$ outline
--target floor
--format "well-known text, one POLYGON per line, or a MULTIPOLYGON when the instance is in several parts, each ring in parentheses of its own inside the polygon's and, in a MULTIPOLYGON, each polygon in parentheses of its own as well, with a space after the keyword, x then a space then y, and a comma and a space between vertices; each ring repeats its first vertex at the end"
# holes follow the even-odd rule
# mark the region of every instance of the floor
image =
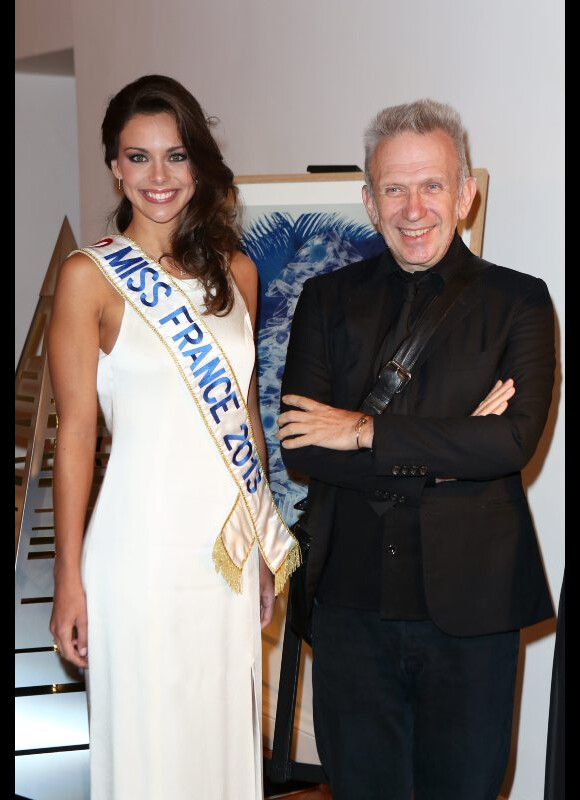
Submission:
POLYGON ((282 784, 273 782, 269 777, 268 760, 271 755, 271 751, 265 750, 264 789, 264 800, 332 800, 330 791, 327 785, 312 782, 312 779, 319 780, 318 776, 311 776, 310 781, 292 779, 282 784))
POLYGON ((324 785, 319 785, 306 788, 298 788, 294 790, 289 790, 289 786, 285 789, 281 787, 277 790, 267 786, 265 796, 266 800, 295 800, 332 800, 330 792, 328 787, 324 785), (284 794, 276 793, 278 791, 284 791, 284 794), (271 794, 267 792, 275 791, 271 794))

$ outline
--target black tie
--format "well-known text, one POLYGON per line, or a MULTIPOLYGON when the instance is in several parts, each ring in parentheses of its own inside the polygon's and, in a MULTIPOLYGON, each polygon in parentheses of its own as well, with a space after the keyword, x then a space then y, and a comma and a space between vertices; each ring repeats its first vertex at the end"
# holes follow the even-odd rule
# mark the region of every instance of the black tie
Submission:
POLYGON ((374 365, 374 371, 376 377, 382 368, 392 357, 405 337, 409 332, 409 318, 413 301, 417 295, 418 287, 417 281, 410 278, 404 281, 405 292, 404 301, 398 316, 387 332, 382 344, 378 350, 374 365))

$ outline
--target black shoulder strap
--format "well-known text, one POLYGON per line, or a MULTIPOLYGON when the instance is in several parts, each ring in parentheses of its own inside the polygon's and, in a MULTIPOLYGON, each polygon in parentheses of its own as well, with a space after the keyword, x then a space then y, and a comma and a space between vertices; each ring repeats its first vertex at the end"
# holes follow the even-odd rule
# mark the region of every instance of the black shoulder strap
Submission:
POLYGON ((361 411, 370 415, 378 415, 382 413, 396 393, 400 392, 411 379, 414 366, 421 352, 429 339, 446 316, 461 293, 480 276, 484 268, 484 264, 480 264, 474 269, 470 269, 467 273, 460 269, 449 281, 442 292, 431 301, 409 335, 405 338, 392 358, 382 367, 375 385, 362 404, 361 411))

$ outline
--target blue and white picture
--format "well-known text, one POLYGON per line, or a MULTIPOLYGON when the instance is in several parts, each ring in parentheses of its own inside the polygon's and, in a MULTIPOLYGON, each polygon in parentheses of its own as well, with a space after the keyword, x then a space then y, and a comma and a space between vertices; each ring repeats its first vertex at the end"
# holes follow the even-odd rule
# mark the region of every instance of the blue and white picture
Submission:
POLYGON ((257 329, 260 408, 268 452, 270 486, 281 514, 287 524, 293 524, 299 513, 293 506, 306 495, 306 485, 290 479, 282 462, 279 443, 275 436, 280 405, 280 388, 293 313, 304 282, 308 278, 372 256, 384 250, 384 241, 371 225, 361 200, 360 204, 328 206, 285 206, 274 204, 245 208, 243 250, 257 264, 260 280, 260 303, 257 329))

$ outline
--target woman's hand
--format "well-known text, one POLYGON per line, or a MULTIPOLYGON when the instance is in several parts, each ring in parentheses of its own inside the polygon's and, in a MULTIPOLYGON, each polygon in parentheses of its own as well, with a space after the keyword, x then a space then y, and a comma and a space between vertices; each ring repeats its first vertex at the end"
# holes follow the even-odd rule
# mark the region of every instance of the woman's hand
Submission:
POLYGON ((261 628, 263 629, 272 621, 275 603, 274 582, 274 577, 265 562, 261 553, 259 555, 259 579, 260 601, 260 618, 261 628))
POLYGON ((88 668, 87 645, 87 618, 86 597, 79 576, 58 576, 58 564, 55 571, 57 573, 52 613, 49 627, 55 643, 61 656, 79 668, 88 668))

